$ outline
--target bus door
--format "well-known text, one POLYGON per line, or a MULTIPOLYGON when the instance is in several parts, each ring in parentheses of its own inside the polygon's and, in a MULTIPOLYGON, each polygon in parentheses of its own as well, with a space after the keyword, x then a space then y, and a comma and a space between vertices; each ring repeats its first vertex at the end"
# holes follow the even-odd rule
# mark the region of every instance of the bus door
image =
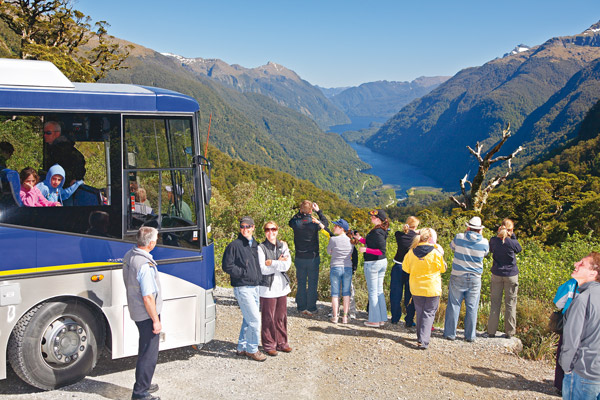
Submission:
POLYGON ((151 226, 159 229, 159 244, 197 250, 201 250, 204 225, 200 205, 201 193, 196 177, 198 169, 194 160, 193 129, 192 118, 174 117, 124 117, 124 166, 124 187, 126 191, 124 221, 125 237, 134 237, 140 226, 151 226))

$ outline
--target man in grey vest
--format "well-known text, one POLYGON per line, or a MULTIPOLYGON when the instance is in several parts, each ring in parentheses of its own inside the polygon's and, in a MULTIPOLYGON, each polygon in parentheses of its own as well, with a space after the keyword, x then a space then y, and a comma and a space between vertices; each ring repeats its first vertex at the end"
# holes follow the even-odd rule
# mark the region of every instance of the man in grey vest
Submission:
POLYGON ((158 390, 158 384, 151 384, 158 358, 159 336, 162 328, 160 317, 162 306, 161 288, 156 263, 150 253, 157 244, 158 232, 155 228, 142 226, 137 233, 137 246, 128 251, 124 256, 123 277, 127 294, 127 301, 131 319, 136 323, 139 333, 139 339, 138 358, 136 366, 136 380, 133 390, 132 399, 159 400, 161 399, 150 394, 158 390))

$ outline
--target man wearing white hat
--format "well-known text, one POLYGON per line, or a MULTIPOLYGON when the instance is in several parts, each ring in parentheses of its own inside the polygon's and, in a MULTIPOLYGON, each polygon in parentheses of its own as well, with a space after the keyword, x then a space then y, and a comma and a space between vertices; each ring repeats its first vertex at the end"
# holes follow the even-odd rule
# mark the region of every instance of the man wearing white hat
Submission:
POLYGON ((193 221, 192 212, 189 205, 184 201, 182 197, 184 193, 184 189, 180 185, 176 185, 172 186, 167 185, 165 188, 167 192, 170 205, 169 204, 168 215, 171 216, 175 216, 183 218, 191 222, 193 221), (175 203, 174 196, 177 196, 177 203, 175 203))
POLYGON ((466 309, 464 334, 466 342, 473 342, 476 335, 476 327, 481 285, 481 277, 483 270, 483 260, 490 250, 488 240, 483 237, 481 233, 484 227, 480 217, 472 217, 468 223, 466 232, 457 234, 451 243, 451 247, 454 252, 454 256, 449 284, 448 302, 445 317, 444 337, 449 340, 456 340, 456 330, 462 301, 464 300, 466 309))

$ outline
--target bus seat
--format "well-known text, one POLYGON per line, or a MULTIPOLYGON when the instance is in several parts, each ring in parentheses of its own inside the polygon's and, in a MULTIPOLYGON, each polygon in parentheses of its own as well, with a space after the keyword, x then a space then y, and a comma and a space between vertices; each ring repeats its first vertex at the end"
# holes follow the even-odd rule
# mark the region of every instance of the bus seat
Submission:
POLYGON ((15 204, 22 208, 23 204, 20 198, 20 180, 19 175, 17 171, 6 168, 0 171, 0 181, 2 201, 4 204, 8 199, 8 202, 15 204))
POLYGON ((83 184, 75 191, 71 197, 63 201, 63 206, 94 206, 103 205, 103 202, 100 190, 90 186, 83 184))

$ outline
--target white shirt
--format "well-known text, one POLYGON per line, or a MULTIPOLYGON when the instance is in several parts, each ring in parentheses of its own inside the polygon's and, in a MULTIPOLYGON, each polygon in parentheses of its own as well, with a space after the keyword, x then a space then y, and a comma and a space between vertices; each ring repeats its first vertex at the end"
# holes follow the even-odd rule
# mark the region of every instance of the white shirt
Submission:
POLYGON ((291 291, 290 287, 281 272, 285 272, 288 271, 291 265, 291 256, 287 244, 284 243, 282 249, 282 254, 288 258, 287 261, 271 260, 271 265, 267 267, 265 263, 266 259, 265 254, 260 245, 258 248, 258 252, 259 262, 262 274, 265 275, 274 274, 273 281, 271 287, 261 286, 259 288, 260 297, 269 298, 276 298, 288 295, 291 291))

